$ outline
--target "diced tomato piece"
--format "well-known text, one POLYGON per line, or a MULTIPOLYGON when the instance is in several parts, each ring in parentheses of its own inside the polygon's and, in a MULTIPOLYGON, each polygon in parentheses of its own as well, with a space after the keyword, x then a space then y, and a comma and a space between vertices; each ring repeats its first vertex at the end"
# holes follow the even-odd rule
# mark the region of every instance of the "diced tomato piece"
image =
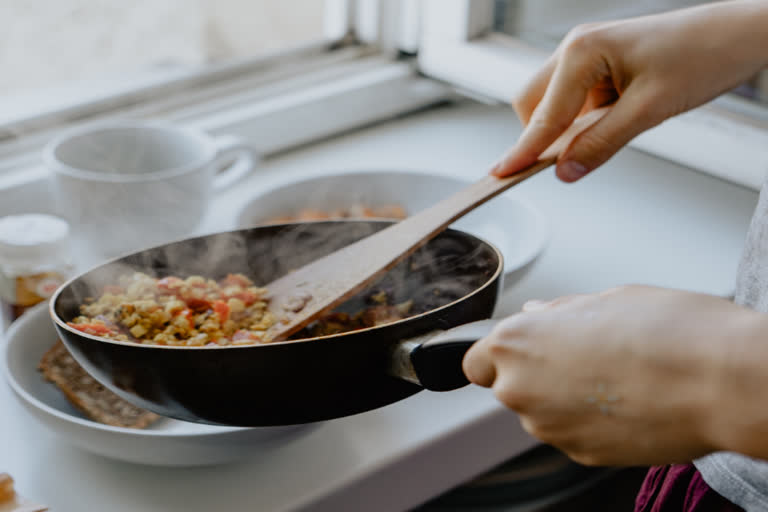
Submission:
POLYGON ((245 340, 262 341, 260 337, 251 331, 239 330, 234 333, 232 340, 234 341, 241 340, 245 340))
POLYGON ((214 312, 218 315, 220 323, 222 324, 226 322, 229 318, 230 313, 230 309, 227 303, 220 300, 216 300, 213 304, 213 308, 214 312))
POLYGON ((180 278, 171 276, 160 279, 157 283, 159 288, 164 289, 176 288, 180 287, 183 282, 180 278))
POLYGON ((171 276, 164 278, 160 279, 157 283, 158 289, 162 294, 180 296, 181 291, 183 284, 183 280, 176 277, 171 276))
POLYGON ((185 300, 188 307, 192 310, 198 312, 207 310, 211 308, 211 303, 207 300, 196 298, 189 298, 185 300))
POLYGON ((246 287, 253 286, 253 283, 246 277, 241 274, 229 274, 222 280, 221 285, 224 286, 235 286, 246 287))
POLYGON ((254 304, 258 298, 258 295, 252 291, 244 290, 244 291, 229 295, 228 298, 236 298, 242 301, 246 306, 250 306, 254 304))
POLYGON ((110 334, 113 332, 110 328, 102 324, 95 323, 75 324, 77 323, 68 322, 68 325, 73 328, 85 333, 98 336, 102 336, 110 334))

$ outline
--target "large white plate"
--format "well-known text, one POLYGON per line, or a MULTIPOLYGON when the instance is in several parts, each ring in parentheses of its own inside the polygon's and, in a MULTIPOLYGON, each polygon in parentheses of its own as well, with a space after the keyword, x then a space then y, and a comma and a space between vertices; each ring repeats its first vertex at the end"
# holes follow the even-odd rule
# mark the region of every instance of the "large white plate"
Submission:
MULTIPOLYGON (((238 228, 244 228, 262 224, 272 218, 295 213, 303 208, 330 210, 362 204, 372 207, 397 203, 404 207, 409 214, 413 214, 447 197, 469 184, 466 180, 441 175, 408 171, 369 171, 365 172, 331 174, 289 183, 266 191, 252 199, 239 213, 237 218, 238 228)), ((530 203, 522 198, 503 195, 488 202, 455 223, 452 227, 471 233, 495 245, 504 255, 505 286, 509 286, 522 278, 545 247, 549 237, 548 223, 542 213, 530 203)))
POLYGON ((277 443, 285 443, 309 431, 313 425, 253 428, 224 427, 184 422, 164 417, 149 428, 141 430, 108 426, 88 419, 72 406, 55 386, 45 380, 36 368, 43 355, 58 339, 48 313, 47 304, 42 304, 29 311, 11 326, 4 339, 0 366, 14 392, 29 413, 45 426, 80 448, 103 456, 141 464, 169 466, 191 466, 215 464, 257 455, 260 450, 277 443))

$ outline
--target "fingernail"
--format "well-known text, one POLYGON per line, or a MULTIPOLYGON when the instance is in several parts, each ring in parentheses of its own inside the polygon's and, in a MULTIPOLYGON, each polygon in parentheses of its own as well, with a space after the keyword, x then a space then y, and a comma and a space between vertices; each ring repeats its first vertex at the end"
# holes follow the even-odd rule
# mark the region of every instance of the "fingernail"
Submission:
POLYGON ((491 168, 489 172, 490 174, 498 176, 504 168, 510 154, 510 151, 505 152, 494 164, 491 168))
POLYGON ((580 163, 575 161, 567 161, 559 165, 561 177, 566 179, 570 181, 574 181, 579 179, 588 173, 587 167, 580 163))
POLYGON ((492 167, 490 174, 500 177, 504 177, 512 174, 523 168, 516 165, 518 164, 517 160, 519 159, 511 149, 492 167))

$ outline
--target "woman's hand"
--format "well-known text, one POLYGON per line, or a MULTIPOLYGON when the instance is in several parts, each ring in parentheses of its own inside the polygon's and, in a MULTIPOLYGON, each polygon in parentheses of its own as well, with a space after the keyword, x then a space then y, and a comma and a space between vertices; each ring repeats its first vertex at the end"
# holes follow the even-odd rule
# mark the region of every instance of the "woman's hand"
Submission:
POLYGON ((566 182, 575 181, 602 164, 637 135, 671 117, 700 105, 741 83, 768 64, 768 3, 764 0, 741 0, 713 4, 656 15, 620 21, 583 25, 571 31, 545 65, 513 101, 514 108, 526 128, 517 143, 491 171, 498 176, 510 175, 534 163, 540 154, 565 130, 580 113, 615 102, 610 113, 575 139, 558 161, 557 175, 566 182))
POLYGON ((464 372, 473 383, 492 388, 499 401, 518 412, 524 429, 536 437, 563 450, 576 461, 587 464, 618 465, 666 463, 688 461, 718 449, 737 449, 757 456, 768 451, 765 439, 766 417, 764 399, 767 365, 764 315, 712 296, 643 286, 631 286, 610 290, 599 294, 564 297, 548 303, 528 302, 523 312, 503 320, 492 334, 474 345, 464 358, 464 372), (763 394, 753 392, 763 386, 763 394))

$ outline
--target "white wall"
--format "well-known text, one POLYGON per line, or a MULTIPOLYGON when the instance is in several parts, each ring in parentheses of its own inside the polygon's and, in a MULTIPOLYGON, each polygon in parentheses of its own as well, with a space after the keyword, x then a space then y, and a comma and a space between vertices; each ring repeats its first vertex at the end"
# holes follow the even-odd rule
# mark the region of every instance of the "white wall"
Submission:
POLYGON ((321 37, 323 0, 0 0, 0 95, 17 92, 114 75, 121 76, 156 66, 204 64, 211 61, 256 55, 266 50, 309 41, 321 37))

